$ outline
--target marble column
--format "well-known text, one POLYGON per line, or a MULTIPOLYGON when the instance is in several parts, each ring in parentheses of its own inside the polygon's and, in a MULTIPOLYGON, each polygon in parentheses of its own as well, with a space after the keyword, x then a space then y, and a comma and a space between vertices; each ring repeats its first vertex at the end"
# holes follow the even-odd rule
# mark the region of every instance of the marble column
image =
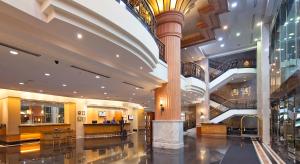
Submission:
POLYGON ((153 147, 172 149, 177 149, 183 146, 183 121, 180 120, 181 106, 181 88, 180 84, 181 66, 181 58, 180 56, 183 18, 183 14, 179 12, 175 11, 170 11, 162 13, 156 16, 157 24, 157 36, 165 46, 165 56, 168 66, 168 83, 162 85, 162 87, 155 89, 155 119, 153 122, 153 147), (161 105, 162 105, 164 110, 162 110, 161 105))
POLYGON ((204 81, 206 85, 206 92, 205 92, 203 97, 203 101, 200 101, 202 102, 196 104, 196 125, 199 126, 201 125, 199 124, 206 122, 204 123, 209 122, 210 112, 210 106, 209 89, 209 62, 208 58, 205 58, 200 61, 197 62, 202 68, 204 70, 205 76, 204 81))
POLYGON ((269 70, 270 72, 269 63, 269 37, 270 33, 268 24, 263 24, 261 27, 261 41, 257 41, 257 111, 259 119, 259 134, 265 144, 270 144, 270 112, 271 114, 270 107, 270 75, 269 70))

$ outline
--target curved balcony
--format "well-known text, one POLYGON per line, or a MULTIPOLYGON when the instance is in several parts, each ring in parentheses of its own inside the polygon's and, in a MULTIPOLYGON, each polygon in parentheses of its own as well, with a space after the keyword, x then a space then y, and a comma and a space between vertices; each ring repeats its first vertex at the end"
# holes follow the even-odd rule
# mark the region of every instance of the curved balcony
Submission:
POLYGON ((191 62, 187 62, 189 63, 182 63, 181 68, 181 72, 184 77, 193 77, 198 79, 204 81, 205 74, 203 69, 198 64, 191 62))
POLYGON ((141 21, 141 22, 152 35, 156 42, 159 49, 159 59, 160 59, 166 63, 165 56, 165 52, 164 48, 165 48, 164 44, 156 37, 156 20, 154 15, 150 7, 146 1, 144 0, 115 0, 120 3, 122 2, 126 5, 128 10, 141 21))

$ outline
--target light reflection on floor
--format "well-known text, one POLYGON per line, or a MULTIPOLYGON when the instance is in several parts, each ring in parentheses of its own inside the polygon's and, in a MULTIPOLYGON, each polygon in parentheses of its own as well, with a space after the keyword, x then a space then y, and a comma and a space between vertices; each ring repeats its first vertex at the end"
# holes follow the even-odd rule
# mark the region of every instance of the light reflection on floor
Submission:
POLYGON ((145 135, 142 133, 135 133, 124 140, 119 139, 121 138, 101 139, 90 139, 86 140, 82 139, 77 140, 71 145, 62 145, 61 147, 49 145, 41 145, 38 143, 12 147, 0 148, 0 159, 2 163, 52 163, 65 163, 69 164, 82 163, 128 163, 132 164, 137 163, 145 164, 152 163, 159 164, 194 163, 219 163, 228 149, 230 142, 224 137, 218 138, 204 137, 197 139, 190 137, 185 137, 185 144, 184 148, 177 150, 152 149, 151 146, 145 143, 145 135))

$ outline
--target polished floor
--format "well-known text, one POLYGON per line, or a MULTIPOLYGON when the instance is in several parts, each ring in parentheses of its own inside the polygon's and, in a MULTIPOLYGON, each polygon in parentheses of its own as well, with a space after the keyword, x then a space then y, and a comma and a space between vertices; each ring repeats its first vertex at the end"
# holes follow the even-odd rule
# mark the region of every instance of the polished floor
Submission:
POLYGON ((252 164, 259 163, 253 146, 250 139, 243 139, 236 137, 229 138, 225 137, 203 137, 198 139, 188 136, 184 137, 185 146, 182 149, 173 151, 161 149, 152 149, 150 145, 147 144, 145 136, 143 133, 135 133, 124 139, 117 138, 103 139, 82 139, 76 140, 76 143, 68 145, 54 145, 43 145, 38 142, 16 146, 0 147, 0 155, 1 163, 27 163, 44 163, 59 164, 66 163, 70 164, 77 163, 88 163, 92 164, 99 163, 112 163, 147 164, 181 164, 185 163, 192 164, 201 163, 205 164, 212 163, 232 164, 237 163, 250 163, 252 164))

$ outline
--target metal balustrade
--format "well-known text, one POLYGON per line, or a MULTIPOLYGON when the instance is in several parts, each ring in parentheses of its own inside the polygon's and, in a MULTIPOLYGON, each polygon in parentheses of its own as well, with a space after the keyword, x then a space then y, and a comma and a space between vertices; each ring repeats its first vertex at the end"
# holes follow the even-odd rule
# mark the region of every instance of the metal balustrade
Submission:
POLYGON ((238 99, 226 99, 215 94, 211 94, 210 97, 210 99, 230 109, 257 109, 256 100, 240 98, 238 99))
POLYGON ((181 66, 181 72, 184 77, 193 77, 198 79, 204 81, 204 79, 205 75, 204 77, 205 72, 204 71, 201 67, 201 66, 197 64, 192 62, 187 62, 189 63, 182 63, 181 66))
POLYGON ((211 73, 210 76, 210 81, 212 81, 223 74, 224 73, 230 69, 237 68, 256 68, 256 60, 252 58, 245 58, 241 59, 235 59, 228 61, 224 62, 224 64, 219 65, 219 63, 217 62, 210 61, 210 68, 213 68, 217 70, 216 73, 211 73))
POLYGON ((141 22, 152 35, 156 42, 159 49, 159 58, 166 63, 165 52, 165 47, 163 43, 157 38, 156 33, 156 20, 151 8, 148 4, 146 0, 115 0, 120 3, 124 3, 129 11, 139 20, 141 21, 141 22))

